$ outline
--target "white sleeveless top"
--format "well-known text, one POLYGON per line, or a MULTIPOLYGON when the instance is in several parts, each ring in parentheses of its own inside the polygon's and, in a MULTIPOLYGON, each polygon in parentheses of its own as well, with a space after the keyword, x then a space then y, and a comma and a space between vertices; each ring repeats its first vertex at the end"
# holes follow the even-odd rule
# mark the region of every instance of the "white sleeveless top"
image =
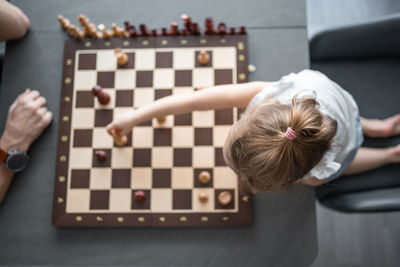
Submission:
POLYGON ((304 70, 296 74, 294 73, 282 77, 281 80, 265 88, 256 95, 250 102, 247 109, 262 102, 267 98, 277 99, 281 104, 290 104, 294 96, 299 92, 299 97, 312 94, 320 105, 320 110, 323 114, 328 116, 337 121, 337 131, 332 141, 331 149, 325 153, 322 159, 303 179, 307 179, 314 176, 318 179, 325 179, 339 170, 341 164, 349 153, 357 147, 356 133, 356 119, 358 116, 358 107, 352 96, 338 85, 323 74, 317 71, 309 70, 304 70))

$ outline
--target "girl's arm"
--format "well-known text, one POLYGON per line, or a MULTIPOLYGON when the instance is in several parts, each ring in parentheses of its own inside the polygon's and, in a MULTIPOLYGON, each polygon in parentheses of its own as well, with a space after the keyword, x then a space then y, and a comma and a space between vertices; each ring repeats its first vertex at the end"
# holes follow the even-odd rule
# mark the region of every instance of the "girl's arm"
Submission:
POLYGON ((216 86, 204 89, 191 93, 167 96, 133 111, 128 112, 117 118, 107 126, 107 131, 111 134, 113 134, 115 129, 117 128, 121 129, 121 135, 127 134, 134 126, 151 119, 163 117, 170 114, 175 115, 187 113, 197 110, 212 110, 231 108, 233 107, 246 108, 250 100, 261 90, 270 84, 269 82, 250 82, 250 83, 216 86))

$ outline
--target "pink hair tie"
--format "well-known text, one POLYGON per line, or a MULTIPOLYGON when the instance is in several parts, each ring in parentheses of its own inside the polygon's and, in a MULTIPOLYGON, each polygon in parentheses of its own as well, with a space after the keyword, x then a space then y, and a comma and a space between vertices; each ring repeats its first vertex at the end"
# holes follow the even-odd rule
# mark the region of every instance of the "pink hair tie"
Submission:
POLYGON ((290 140, 292 140, 296 138, 297 136, 295 131, 290 127, 288 127, 285 133, 286 138, 290 140))

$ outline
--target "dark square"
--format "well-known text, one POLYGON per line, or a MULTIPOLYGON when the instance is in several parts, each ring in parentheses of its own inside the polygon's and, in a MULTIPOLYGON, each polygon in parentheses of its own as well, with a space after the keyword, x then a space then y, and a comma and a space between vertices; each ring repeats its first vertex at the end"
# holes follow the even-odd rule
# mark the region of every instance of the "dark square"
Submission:
POLYGON ((172 52, 156 52, 156 68, 172 68, 173 54, 172 52))
POLYGON ((215 150, 215 166, 226 166, 226 165, 223 155, 223 149, 221 148, 216 147, 215 150))
POLYGON ((173 190, 173 209, 191 209, 192 207, 192 191, 190 190, 173 190))
POLYGON ((233 124, 233 109, 226 109, 222 110, 217 110, 214 112, 215 116, 215 125, 229 125, 233 124))
POLYGON ((99 110, 95 110, 95 127, 104 127, 107 125, 112 121, 113 117, 113 110, 105 109, 101 109, 99 110))
POLYGON ((91 147, 92 145, 92 130, 90 129, 75 129, 74 132, 74 136, 73 147, 91 147))
POLYGON ((130 188, 131 184, 131 170, 129 169, 113 169, 112 172, 112 188, 130 188))
POLYGON ((190 148, 174 148, 174 166, 191 166, 192 164, 192 149, 190 148))
POLYGON ((78 69, 81 70, 85 70, 96 69, 96 61, 97 57, 96 54, 80 54, 79 56, 79 60, 78 69))
POLYGON ((179 126, 186 125, 191 125, 192 123, 192 113, 184 113, 186 114, 176 115, 175 114, 174 121, 174 125, 176 126, 181 125, 179 126))
POLYGON ((135 65, 134 66, 135 58, 135 53, 126 53, 128 57, 128 61, 127 64, 122 66, 118 65, 118 69, 133 69, 135 65))
POLYGON ((103 87, 104 88, 114 88, 114 80, 115 72, 113 71, 111 72, 98 72, 97 75, 97 84, 103 87))
POLYGON ((77 91, 76 98, 76 107, 80 108, 81 107, 94 107, 94 97, 91 91, 77 91))
POLYGON ((205 51, 209 54, 210 58, 210 59, 208 63, 203 65, 204 64, 200 64, 200 62, 198 60, 198 56, 200 51, 196 51, 195 54, 195 67, 212 67, 212 63, 213 57, 212 51, 208 50, 210 51, 205 51))
POLYGON ((192 70, 175 70, 175 86, 185 86, 189 87, 192 86, 192 70))
POLYGON ((171 144, 171 128, 158 128, 154 129, 153 141, 153 145, 156 146, 170 146, 171 144))
POLYGON ((153 169, 153 177, 152 186, 155 188, 170 188, 171 186, 171 169, 153 169))
POLYGON ((234 209, 235 197, 234 190, 232 189, 215 189, 215 209, 234 209), (227 191, 231 193, 232 197, 232 199, 230 203, 226 206, 223 206, 219 203, 218 198, 219 193, 224 192, 222 191, 227 191))
POLYGON ((71 170, 71 182, 70 187, 73 188, 89 188, 90 174, 90 170, 73 170, 75 169, 71 170))
POLYGON ((213 145, 213 133, 212 128, 195 128, 194 135, 195 133, 195 139, 194 137, 195 144, 196 146, 207 145, 213 145))
POLYGON ((109 190, 93 190, 91 191, 90 200, 90 209, 108 209, 109 207, 109 190))
POLYGON ((216 69, 215 72, 215 78, 214 76, 215 81, 215 85, 230 84, 232 84, 232 70, 230 69, 216 69))
POLYGON ((132 190, 132 203, 131 208, 135 210, 136 209, 150 209, 150 208, 151 190, 144 190, 138 189, 136 190, 132 190), (136 201, 134 197, 134 193, 137 191, 142 191, 145 193, 146 197, 145 201, 141 203, 136 202, 136 201))
POLYGON ((110 167, 111 163, 111 149, 93 149, 92 164, 93 167, 110 167), (107 156, 106 160, 103 162, 98 161, 97 156, 96 158, 95 152, 98 150, 102 150, 106 152, 107 156))
POLYGON ((119 107, 132 107, 133 105, 133 90, 117 90, 116 93, 116 106, 119 107))
POLYGON ((155 100, 157 100, 164 97, 168 96, 172 94, 172 90, 170 89, 161 89, 163 90, 156 89, 155 92, 155 100))
POLYGON ((133 166, 136 167, 150 167, 151 165, 151 149, 134 149, 133 160, 133 166))
POLYGON ((213 187, 213 177, 214 179, 213 169, 209 168, 200 168, 202 169, 195 168, 194 171, 194 187, 213 187), (199 174, 203 171, 206 171, 210 173, 211 177, 210 182, 206 184, 201 183, 198 178, 199 174))
POLYGON ((153 71, 137 71, 136 74, 136 87, 152 87, 153 85, 153 71))

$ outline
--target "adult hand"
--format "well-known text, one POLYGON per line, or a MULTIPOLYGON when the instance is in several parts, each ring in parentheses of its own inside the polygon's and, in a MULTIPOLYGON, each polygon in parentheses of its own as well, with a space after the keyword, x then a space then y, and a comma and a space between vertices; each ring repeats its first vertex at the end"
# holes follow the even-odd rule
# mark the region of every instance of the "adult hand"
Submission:
POLYGON ((39 91, 27 89, 24 93, 18 96, 14 103, 10 106, 4 132, 0 140, 0 148, 6 151, 17 149, 18 150, 27 151, 34 140, 36 140, 47 126, 48 126, 52 119, 52 113, 45 108, 46 99, 40 95, 39 91))

